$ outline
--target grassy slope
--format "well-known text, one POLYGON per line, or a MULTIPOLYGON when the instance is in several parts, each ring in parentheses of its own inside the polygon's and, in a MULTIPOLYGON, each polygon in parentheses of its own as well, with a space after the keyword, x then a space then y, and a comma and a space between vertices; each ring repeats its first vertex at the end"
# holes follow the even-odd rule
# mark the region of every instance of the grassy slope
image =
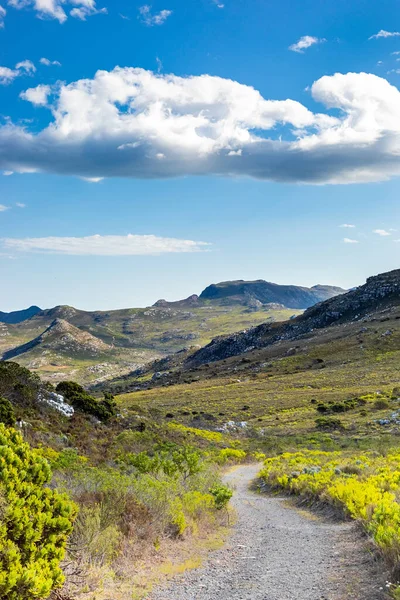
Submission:
MULTIPOLYGON (((142 410, 155 411, 165 418, 167 413, 173 413, 173 420, 186 424, 215 428, 230 420, 248 422, 248 431, 261 448, 280 444, 284 447, 296 444, 296 440, 327 437, 316 429, 315 419, 320 416, 316 410, 316 402, 342 401, 348 398, 392 389, 400 384, 399 362, 400 358, 400 309, 395 309, 369 323, 355 323, 340 327, 332 327, 316 332, 312 336, 297 342, 298 347, 294 356, 286 356, 290 342, 282 342, 272 347, 204 367, 183 375, 191 382, 126 394, 118 397, 121 406, 128 408, 133 405, 142 410), (207 413, 203 415, 192 414, 193 411, 207 413)), ((330 437, 344 440, 358 438, 373 446, 375 437, 397 434, 397 426, 378 426, 376 419, 385 417, 399 407, 397 401, 390 401, 389 409, 375 410, 373 396, 366 405, 335 416, 340 418, 345 430, 329 433, 330 437)))

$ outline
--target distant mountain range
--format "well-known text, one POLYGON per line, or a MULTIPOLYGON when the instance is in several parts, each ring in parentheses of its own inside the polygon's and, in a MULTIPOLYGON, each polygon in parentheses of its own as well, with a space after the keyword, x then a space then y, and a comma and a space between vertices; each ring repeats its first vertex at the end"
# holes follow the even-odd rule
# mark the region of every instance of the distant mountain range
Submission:
POLYGON ((12 324, 20 323, 20 322, 24 321, 41 312, 41 309, 37 306, 32 306, 23 310, 10 312, 8 313, 0 311, 0 322, 12 324))
POLYGON ((171 302, 159 300, 152 307, 102 311, 83 311, 70 306, 59 306, 45 310, 35 307, 11 313, 0 313, 0 356, 4 360, 14 359, 31 369, 39 371, 43 377, 57 380, 71 375, 82 382, 106 379, 131 370, 147 362, 158 359, 192 346, 202 347, 214 338, 261 324, 286 320, 301 313, 303 309, 345 291, 340 288, 329 286, 317 286, 310 288, 278 285, 259 280, 254 282, 237 281, 214 284, 205 289, 200 296, 194 295, 181 301, 171 302))

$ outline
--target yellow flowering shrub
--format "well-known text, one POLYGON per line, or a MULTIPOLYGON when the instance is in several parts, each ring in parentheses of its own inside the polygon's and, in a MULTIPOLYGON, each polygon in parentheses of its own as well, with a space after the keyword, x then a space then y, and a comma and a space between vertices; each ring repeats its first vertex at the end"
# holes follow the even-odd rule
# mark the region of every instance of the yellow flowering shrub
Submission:
POLYGON ((46 487, 51 475, 48 462, 24 442, 22 436, 16 431, 0 423, 0 599, 5 600, 30 600, 47 598, 52 590, 63 583, 64 578, 59 565, 64 556, 65 547, 76 513, 76 506, 66 496, 46 487))
POLYGON ((285 453, 280 456, 266 459, 260 476, 271 488, 282 488, 292 493, 306 496, 313 500, 318 499, 329 503, 342 510, 350 517, 361 521, 393 568, 400 570, 400 452, 393 452, 386 456, 380 456, 373 453, 359 454, 351 454, 343 452, 327 452, 306 450, 295 453, 285 453))

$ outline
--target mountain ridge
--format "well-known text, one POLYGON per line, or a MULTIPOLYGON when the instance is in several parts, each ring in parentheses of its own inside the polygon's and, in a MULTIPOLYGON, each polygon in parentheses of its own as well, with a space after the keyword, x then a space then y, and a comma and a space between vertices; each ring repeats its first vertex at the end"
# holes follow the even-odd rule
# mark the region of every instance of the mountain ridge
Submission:
POLYGON ((218 300, 224 302, 232 302, 245 303, 251 301, 263 304, 274 303, 282 304, 289 308, 300 309, 304 309, 308 308, 316 303, 346 292, 347 291, 339 287, 319 284, 309 288, 301 286, 277 284, 263 280, 246 281, 244 280, 231 281, 221 282, 217 284, 212 284, 205 288, 199 297, 199 301, 206 300, 218 300))
POLYGON ((9 313, 0 311, 0 322, 10 324, 16 324, 28 319, 34 316, 42 311, 42 309, 35 305, 33 305, 28 308, 22 310, 7 312, 9 313))

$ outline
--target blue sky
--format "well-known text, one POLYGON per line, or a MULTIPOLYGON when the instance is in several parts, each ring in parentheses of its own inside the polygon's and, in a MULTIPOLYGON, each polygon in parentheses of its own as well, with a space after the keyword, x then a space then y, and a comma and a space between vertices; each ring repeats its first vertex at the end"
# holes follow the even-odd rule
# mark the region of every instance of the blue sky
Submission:
POLYGON ((0 31, 0 93, 1 97, 0 152, 0 273, 3 284, 0 310, 15 310, 34 303, 44 307, 67 303, 86 310, 149 305, 159 298, 177 299, 202 290, 208 283, 231 279, 262 279, 304 285, 327 283, 349 287, 362 283, 367 276, 398 267, 400 228, 399 202, 400 84, 400 17, 397 1, 273 2, 258 1, 158 0, 150 6, 129 1, 58 0, 0 0, 4 24, 0 31))

